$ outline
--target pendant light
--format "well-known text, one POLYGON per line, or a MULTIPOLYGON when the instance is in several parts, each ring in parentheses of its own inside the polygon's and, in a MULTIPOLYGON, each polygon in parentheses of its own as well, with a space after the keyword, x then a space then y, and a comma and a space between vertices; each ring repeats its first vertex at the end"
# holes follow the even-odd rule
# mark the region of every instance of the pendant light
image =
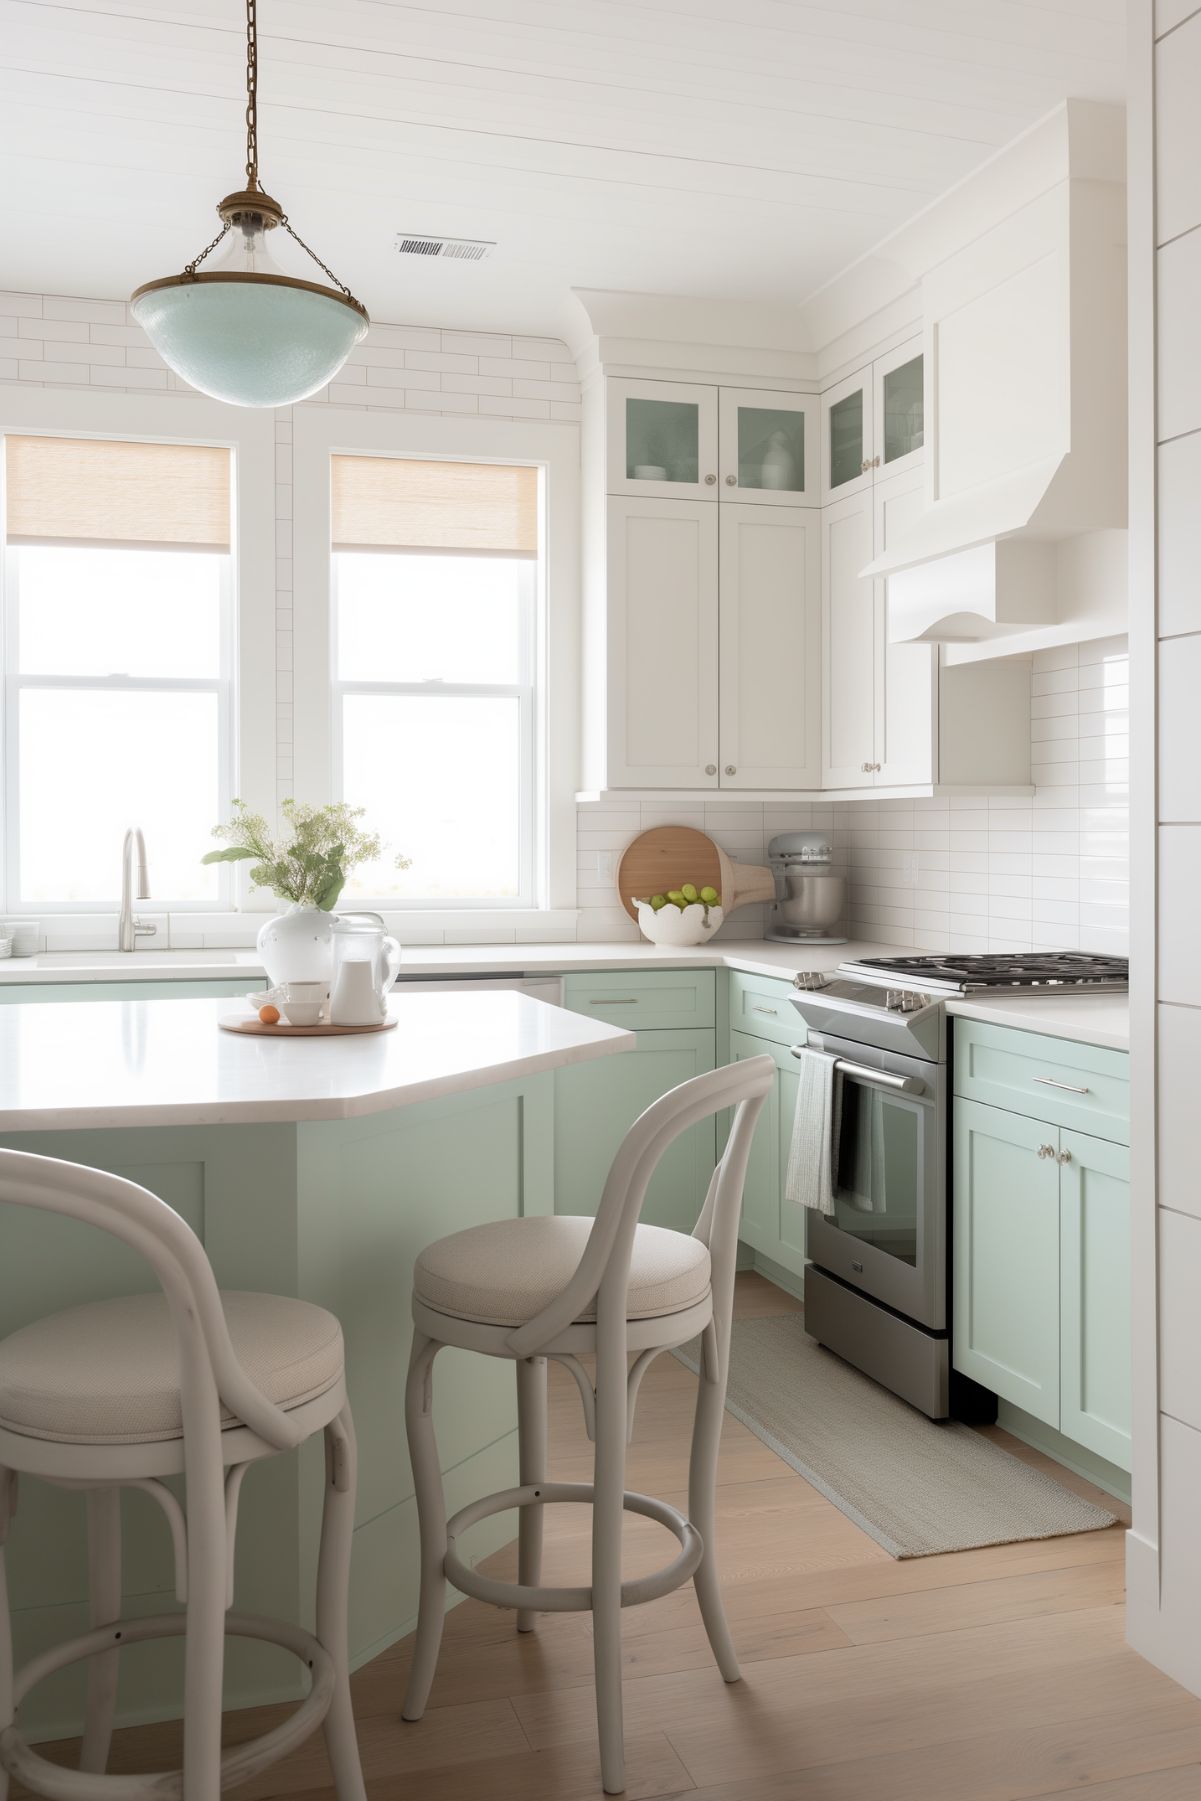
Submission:
POLYGON ((259 186, 257 138, 257 0, 247 0, 246 131, 246 188, 226 196, 217 207, 223 230, 180 274, 145 283, 130 298, 133 316, 169 367, 201 392, 234 405, 261 407, 287 406, 318 391, 336 374, 370 325, 366 310, 293 229, 283 208, 259 186), (290 277, 279 268, 267 249, 268 232, 281 226, 328 278, 332 286, 290 277), (206 269, 199 267, 220 246, 220 253, 206 269))

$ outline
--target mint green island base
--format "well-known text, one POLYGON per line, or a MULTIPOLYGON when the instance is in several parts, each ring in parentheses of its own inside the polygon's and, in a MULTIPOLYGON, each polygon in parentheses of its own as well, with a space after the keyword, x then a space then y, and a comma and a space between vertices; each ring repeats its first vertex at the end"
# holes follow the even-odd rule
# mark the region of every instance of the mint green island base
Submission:
MULTIPOLYGON (((412 1629, 418 1602, 418 1535, 403 1421, 403 1387, 411 1337, 410 1294, 414 1261, 426 1243, 481 1221, 553 1212, 555 1068, 633 1044, 629 1035, 516 995, 470 997, 476 1006, 496 1004, 556 1016, 550 1032, 591 1040, 569 1056, 545 1056, 542 1070, 498 1083, 494 1066, 478 1088, 347 1118, 5 1132, 0 1144, 111 1170, 143 1185, 176 1208, 202 1239, 221 1287, 295 1295, 329 1308, 343 1323, 360 1461, 351 1601, 351 1653, 357 1666, 412 1629)), ((238 1607, 310 1625, 323 1485, 320 1437, 296 1454, 271 1459, 246 1477, 238 1533, 238 1607)), ((0 1208, 0 1336, 62 1306, 152 1288, 154 1280, 132 1252, 91 1228, 22 1209, 0 1208)), ((23 1479, 8 1551, 19 1663, 44 1646, 87 1630, 85 1535, 83 1497, 23 1479)), ((438 1360, 437 1426, 450 1509, 517 1481, 515 1392, 509 1366, 451 1350, 438 1360)), ((169 1537, 157 1506, 135 1491, 123 1496, 126 1613, 156 1613, 174 1606, 169 1537)), ((124 1652, 118 1717, 125 1723, 177 1715, 182 1691, 182 1646, 168 1640, 124 1652)), ((297 1695, 294 1661, 274 1649, 230 1640, 225 1701, 230 1709, 297 1695)), ((81 1716, 82 1674, 78 1666, 41 1686, 22 1712, 34 1739, 74 1734, 81 1716)), ((210 1013, 219 1003, 200 1001, 0 1009, 3 1017, 137 1015, 159 1032, 162 1009, 210 1013)), ((515 1535, 512 1519, 501 1515, 475 1528, 471 1549, 485 1555, 515 1535)), ((261 1057, 278 1047, 260 1040, 232 1047, 261 1057)), ((419 1003, 429 1010, 452 997, 427 996, 419 1003)), ((295 1058, 310 1046, 278 1046, 295 1058)), ((0 1090, 5 1046, 0 1026, 0 1090)))

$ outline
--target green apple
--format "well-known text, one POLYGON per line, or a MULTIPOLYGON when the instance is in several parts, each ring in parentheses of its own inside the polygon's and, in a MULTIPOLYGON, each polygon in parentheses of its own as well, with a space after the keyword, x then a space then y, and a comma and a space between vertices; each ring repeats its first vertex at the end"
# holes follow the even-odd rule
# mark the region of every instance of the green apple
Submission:
POLYGON ((720 898, 716 890, 711 886, 705 886, 700 891, 699 897, 701 901, 710 906, 716 905, 720 905, 720 898))
POLYGON ((699 898, 698 890, 695 885, 689 882, 682 885, 681 891, 685 900, 690 904, 695 903, 699 898))
POLYGON ((667 897, 661 893, 651 896, 649 904, 657 912, 667 905, 667 897))

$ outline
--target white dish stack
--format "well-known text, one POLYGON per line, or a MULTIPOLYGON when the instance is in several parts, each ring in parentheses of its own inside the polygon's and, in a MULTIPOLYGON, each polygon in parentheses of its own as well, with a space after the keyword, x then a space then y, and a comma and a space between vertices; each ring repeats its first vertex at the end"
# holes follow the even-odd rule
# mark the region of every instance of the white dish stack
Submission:
POLYGON ((0 959, 12 957, 28 957, 36 954, 39 946, 40 924, 37 920, 0 921, 0 959))

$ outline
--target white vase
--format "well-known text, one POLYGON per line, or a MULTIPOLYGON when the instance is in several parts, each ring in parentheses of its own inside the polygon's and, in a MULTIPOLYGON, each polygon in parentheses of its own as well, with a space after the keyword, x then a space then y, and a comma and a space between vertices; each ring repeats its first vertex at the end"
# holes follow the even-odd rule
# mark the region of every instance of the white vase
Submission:
POLYGON ((322 982, 328 990, 333 970, 333 914, 313 906, 293 904, 285 912, 266 921, 257 935, 256 945, 270 985, 274 987, 290 982, 322 982))
POLYGON ((780 429, 770 436, 761 469, 761 487, 766 490, 785 491, 796 487, 796 470, 795 461, 786 433, 780 429))

